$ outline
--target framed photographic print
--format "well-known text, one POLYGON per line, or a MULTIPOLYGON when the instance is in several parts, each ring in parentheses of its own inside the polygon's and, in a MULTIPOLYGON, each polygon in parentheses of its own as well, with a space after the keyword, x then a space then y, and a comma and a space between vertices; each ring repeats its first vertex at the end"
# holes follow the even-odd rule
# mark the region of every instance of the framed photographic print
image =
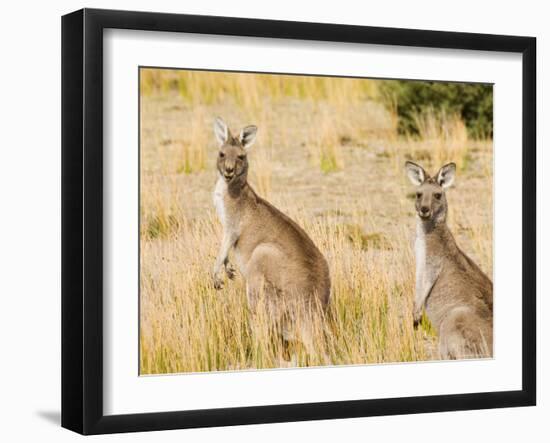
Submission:
POLYGON ((62 17, 62 252, 62 426, 84 434, 93 434, 535 405, 536 210, 535 38, 231 18, 84 9, 62 17))

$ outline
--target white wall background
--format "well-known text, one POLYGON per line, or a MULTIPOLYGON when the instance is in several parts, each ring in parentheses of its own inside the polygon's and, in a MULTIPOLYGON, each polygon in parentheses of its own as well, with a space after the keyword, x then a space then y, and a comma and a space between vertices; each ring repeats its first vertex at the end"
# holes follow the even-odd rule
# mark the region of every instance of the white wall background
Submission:
MULTIPOLYGON (((59 427, 60 393, 60 15, 82 7, 93 7, 308 21, 536 36, 538 40, 539 227, 550 221, 549 181, 543 177, 543 170, 550 171, 550 156, 543 154, 544 122, 550 120, 550 94, 541 80, 550 74, 550 30, 544 1, 485 2, 466 0, 445 4, 440 1, 387 1, 372 3, 343 0, 325 3, 309 1, 279 0, 275 2, 206 0, 174 3, 164 0, 60 1, 47 2, 4 2, 2 9, 0 87, 0 399, 0 438, 4 441, 71 441, 84 438, 59 427)), ((320 442, 344 440, 449 442, 476 441, 548 441, 550 434, 550 385, 546 376, 550 370, 549 352, 550 328, 544 321, 548 304, 543 295, 550 290, 550 235, 539 228, 539 354, 538 407, 528 408, 325 421, 105 436, 93 440, 150 441, 295 441, 310 438, 320 442)))

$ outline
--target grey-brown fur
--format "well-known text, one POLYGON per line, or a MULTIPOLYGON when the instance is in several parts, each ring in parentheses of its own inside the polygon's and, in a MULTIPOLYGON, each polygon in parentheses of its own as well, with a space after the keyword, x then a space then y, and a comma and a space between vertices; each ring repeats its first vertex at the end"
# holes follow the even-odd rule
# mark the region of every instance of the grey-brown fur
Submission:
MULTIPOLYGON (((236 264, 246 282, 249 305, 254 308, 260 297, 264 297, 276 310, 278 305, 293 303, 326 307, 330 296, 330 279, 328 265, 323 255, 302 228, 271 204, 257 195, 247 181, 248 165, 247 153, 255 138, 257 130, 255 126, 249 126, 243 129, 238 136, 233 136, 223 121, 217 117, 214 128, 219 147, 217 163, 218 179, 214 193, 214 201, 223 229, 223 239, 214 268, 214 286, 220 290, 224 285, 223 270, 232 279, 236 273, 229 263, 228 254, 233 249, 236 264)), ((275 315, 290 314, 277 311, 275 315)))
POLYGON ((446 223, 446 218, 448 209, 445 191, 453 182, 456 168, 454 163, 447 164, 433 177, 428 176, 422 167, 412 162, 406 162, 406 168, 409 178, 417 187, 415 208, 417 213, 417 222, 415 250, 416 254, 416 290, 413 314, 413 320, 416 326, 420 320, 424 309, 428 317, 439 335, 439 345, 441 357, 447 359, 475 357, 491 357, 493 346, 493 286, 491 281, 480 269, 457 245, 446 223))

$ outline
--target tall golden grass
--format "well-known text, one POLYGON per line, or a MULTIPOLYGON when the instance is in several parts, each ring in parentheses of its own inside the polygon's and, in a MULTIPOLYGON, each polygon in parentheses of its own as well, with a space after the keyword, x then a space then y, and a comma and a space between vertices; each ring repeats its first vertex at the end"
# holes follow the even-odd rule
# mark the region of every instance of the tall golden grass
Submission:
POLYGON ((427 320, 416 331, 411 323, 415 265, 412 248, 414 225, 412 190, 405 178, 402 165, 406 159, 414 159, 433 172, 445 161, 456 161, 460 167, 455 189, 448 191, 450 212, 449 223, 461 247, 491 276, 492 272, 492 141, 469 141, 462 121, 456 116, 428 112, 418 116, 420 136, 414 139, 397 135, 396 116, 377 101, 377 81, 367 80, 143 69, 141 73, 140 320, 140 374, 256 369, 281 367, 415 361, 438 359, 435 336, 427 320), (211 128, 214 116, 222 115, 234 130, 251 123, 259 126, 258 140, 251 150, 249 179, 255 190, 300 224, 325 255, 329 263, 332 283, 331 303, 327 314, 312 318, 311 348, 297 347, 290 362, 266 312, 249 313, 242 277, 227 282, 223 290, 215 291, 210 275, 220 242, 222 230, 213 207, 211 195, 216 178, 215 161, 217 150, 211 128))
POLYGON ((232 73, 201 71, 145 68, 140 71, 140 89, 142 96, 155 96, 169 95, 175 92, 184 100, 196 105, 202 105, 225 104, 229 99, 243 108, 261 107, 265 98, 276 100, 291 98, 314 100, 325 100, 345 107, 349 101, 353 100, 378 97, 378 90, 375 81, 361 79, 309 76, 283 75, 261 75, 250 73, 232 73))

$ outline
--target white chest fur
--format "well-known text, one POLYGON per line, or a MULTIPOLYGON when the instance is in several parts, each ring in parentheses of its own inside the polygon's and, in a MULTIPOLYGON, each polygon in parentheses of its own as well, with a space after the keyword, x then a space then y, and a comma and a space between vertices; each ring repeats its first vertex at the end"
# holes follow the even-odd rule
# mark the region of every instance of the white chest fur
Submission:
MULTIPOLYGON (((220 176, 216 183, 213 194, 213 202, 219 219, 223 228, 223 236, 221 250, 218 261, 217 266, 221 266, 230 251, 234 246, 240 234, 240 217, 238 213, 231 209, 231 204, 228 209, 227 202, 229 198, 228 193, 228 186, 225 180, 220 176)), ((235 258, 237 261, 237 265, 243 275, 246 275, 246 270, 243 265, 238 248, 235 248, 235 258)))
POLYGON ((415 248, 416 270, 416 299, 422 298, 422 292, 424 292, 424 282, 426 274, 426 244, 425 233, 420 225, 418 223, 416 233, 415 248))
POLYGON ((441 267, 441 262, 438 257, 428 254, 426 238, 426 234, 420 220, 417 224, 415 247, 416 271, 416 292, 415 301, 418 307, 423 306, 439 275, 441 267))
POLYGON ((223 178, 219 177, 216 183, 213 194, 213 200, 216 211, 221 224, 225 227, 226 223, 226 210, 224 200, 227 193, 227 184, 223 178))

